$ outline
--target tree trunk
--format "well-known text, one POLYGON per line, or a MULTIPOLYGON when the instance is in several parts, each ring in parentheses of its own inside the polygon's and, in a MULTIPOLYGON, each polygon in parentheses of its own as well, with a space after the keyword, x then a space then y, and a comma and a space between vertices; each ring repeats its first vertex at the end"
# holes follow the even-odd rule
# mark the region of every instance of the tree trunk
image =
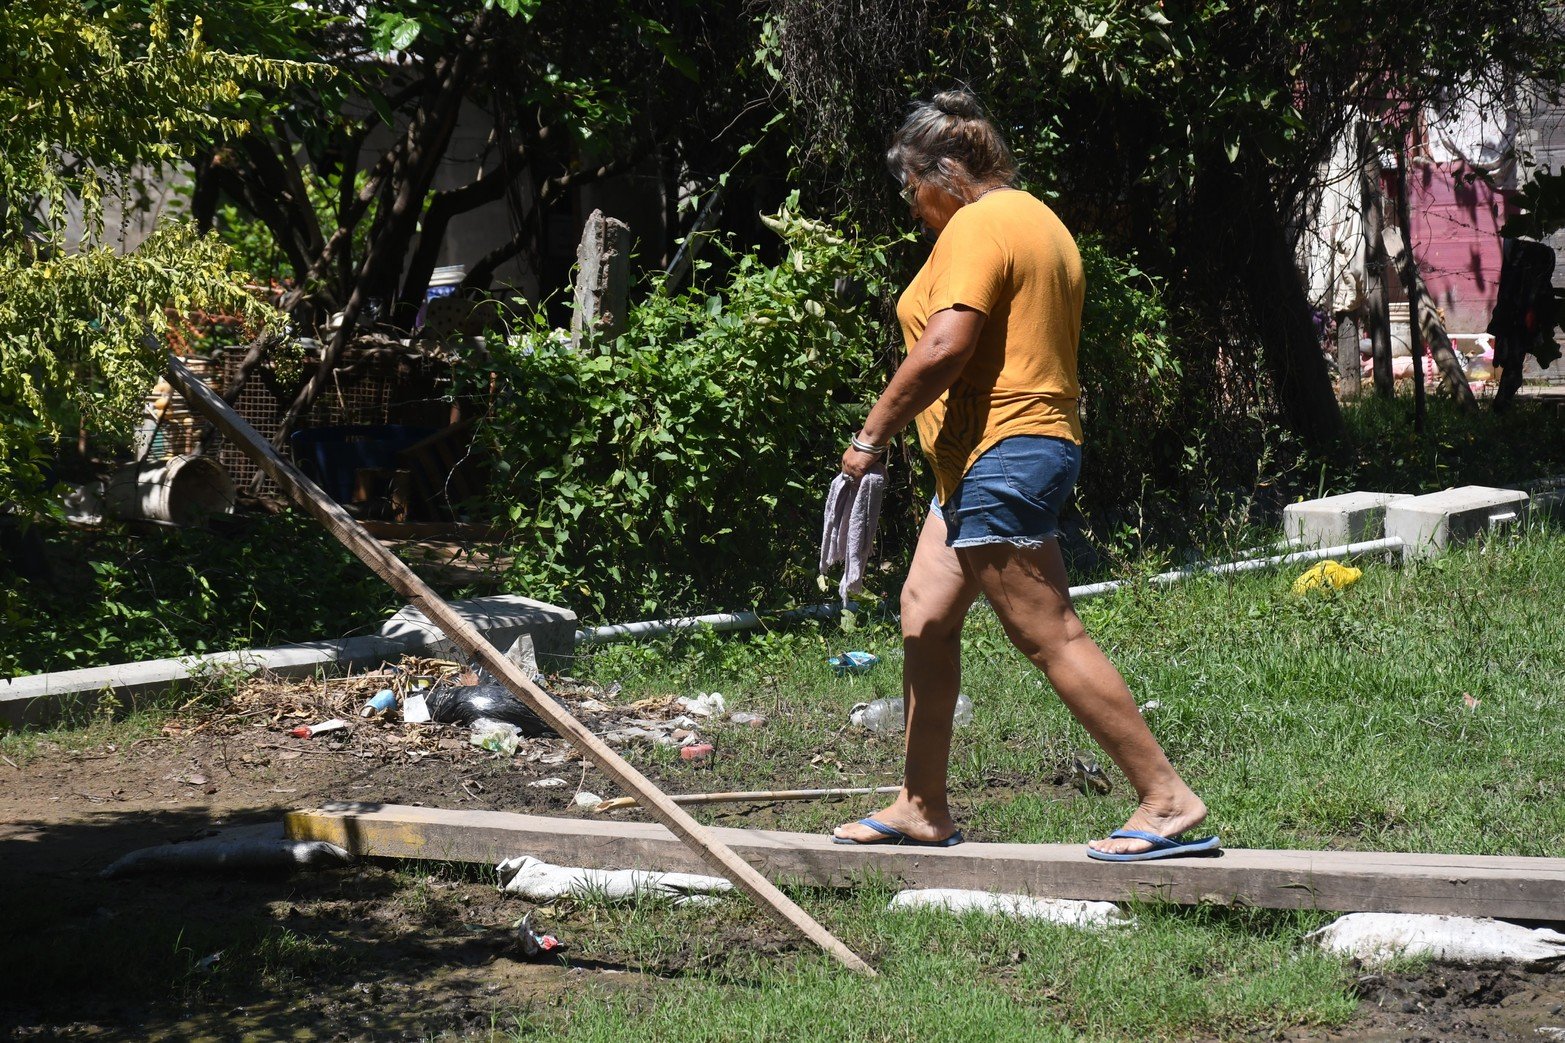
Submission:
POLYGON ((1351 314, 1344 313, 1338 317, 1336 331, 1339 375, 1338 396, 1341 401, 1353 401, 1361 395, 1361 369, 1359 345, 1359 332, 1351 314))
POLYGON ((1404 286, 1408 296, 1409 310, 1409 337, 1413 367, 1415 407, 1415 432, 1422 434, 1424 428, 1426 408, 1423 365, 1423 341, 1419 318, 1421 304, 1416 288, 1416 267, 1411 254, 1410 218, 1408 204, 1409 186, 1407 174, 1408 153, 1405 133, 1399 146, 1399 159, 1397 211, 1402 237, 1405 241, 1407 264, 1404 286))
POLYGON ((1356 130, 1360 161, 1360 184, 1365 245, 1365 318, 1372 345, 1373 380, 1377 393, 1387 399, 1394 394, 1390 332, 1389 303, 1386 290, 1387 258, 1382 237, 1383 215, 1383 197, 1381 189, 1381 170, 1377 155, 1373 127, 1361 121, 1356 130))
POLYGON ((395 299, 396 283, 439 162, 443 156, 455 126, 464 92, 481 58, 492 14, 487 10, 476 18, 461 46, 441 62, 433 78, 438 85, 432 97, 411 122, 405 136, 406 149, 393 168, 389 203, 377 215, 377 224, 343 311, 341 321, 330 342, 323 347, 321 360, 287 410, 272 441, 278 449, 285 445, 296 423, 328 383, 356 329, 359 318, 372 296, 388 303, 395 299))
POLYGON ((1256 351, 1271 379, 1282 422, 1313 452, 1324 453, 1334 448, 1342 433, 1342 416, 1303 277, 1298 266, 1294 239, 1285 228, 1263 164, 1228 163, 1220 150, 1202 162, 1181 238, 1193 292, 1215 305, 1213 338, 1229 346, 1256 351))
POLYGON ((1331 448, 1342 435, 1342 418, 1311 312, 1309 298, 1296 266, 1293 245, 1272 213, 1256 212, 1251 234, 1255 237, 1254 263, 1241 269, 1243 286, 1258 334, 1262 337, 1265 362, 1272 377, 1285 422, 1313 451, 1331 448))
POLYGON ((1410 298, 1410 326, 1416 326, 1417 342, 1428 349, 1451 388, 1453 396, 1463 409, 1476 408, 1477 402, 1468 383, 1465 371, 1450 343, 1449 337, 1437 313, 1436 303, 1419 275, 1410 250, 1397 230, 1388 229, 1384 236, 1387 252, 1397 269, 1410 298))

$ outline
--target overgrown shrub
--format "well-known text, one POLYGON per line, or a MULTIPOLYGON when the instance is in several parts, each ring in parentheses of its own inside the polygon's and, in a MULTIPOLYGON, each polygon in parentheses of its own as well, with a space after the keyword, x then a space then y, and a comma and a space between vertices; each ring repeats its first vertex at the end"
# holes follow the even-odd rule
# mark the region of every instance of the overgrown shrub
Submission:
POLYGON ((47 575, 6 575, 0 563, 0 677, 373 632, 401 603, 400 598, 315 523, 300 513, 247 517, 243 531, 228 535, 200 529, 165 529, 138 532, 113 526, 89 533, 43 521, 37 523, 46 547, 47 575))
MULTIPOLYGON (((734 255, 722 283, 668 295, 656 288, 631 310, 626 334, 578 353, 542 318, 474 365, 469 387, 487 389, 498 374, 483 432, 499 466, 495 497, 518 531, 513 584, 528 593, 615 616, 741 605, 777 606, 819 596, 813 582, 822 499, 844 445, 900 355, 899 337, 879 302, 900 292, 886 240, 861 239, 798 216, 791 206, 769 222, 789 246, 784 262, 772 268, 750 254, 734 255), (840 292, 842 279, 856 283, 851 293, 840 292)), ((1089 448, 1082 500, 1089 511, 1119 509, 1171 451, 1166 434, 1182 388, 1157 282, 1089 238, 1081 243, 1089 286, 1081 358, 1089 448)), ((894 453, 889 497, 882 515, 881 558, 898 568, 907 562, 929 483, 909 429, 904 453, 894 453)))
MULTIPOLYGON (((863 239, 798 215, 795 200, 767 222, 787 243, 784 262, 770 267, 750 252, 731 254, 721 280, 668 294, 658 285, 630 310, 625 334, 575 352, 538 310, 528 331, 492 348, 471 375, 473 387, 487 388, 498 375, 482 433, 496 459, 495 497, 518 532, 512 584, 534 596, 559 599, 584 611, 615 615, 683 610, 706 605, 780 605, 812 591, 823 497, 845 444, 885 379, 876 358, 894 336, 882 320, 879 300, 886 287, 888 241, 863 239)), ((887 514, 906 513, 905 504, 888 503, 887 514)))

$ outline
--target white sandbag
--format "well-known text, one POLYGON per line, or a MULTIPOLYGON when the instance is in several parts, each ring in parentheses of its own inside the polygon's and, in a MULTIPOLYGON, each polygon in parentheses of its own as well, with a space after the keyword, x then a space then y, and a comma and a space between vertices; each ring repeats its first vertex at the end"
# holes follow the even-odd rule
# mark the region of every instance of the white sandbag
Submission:
POLYGON ((154 872, 244 871, 320 868, 352 863, 354 857, 343 848, 325 841, 297 841, 286 838, 281 822, 257 827, 243 827, 206 838, 139 849, 121 857, 99 874, 107 878, 154 872))
POLYGON ((505 859, 497 865, 502 890, 539 902, 549 902, 566 896, 597 897, 612 900, 624 900, 643 895, 669 897, 678 905, 702 896, 731 890, 733 886, 727 879, 703 875, 632 870, 598 870, 556 866, 528 856, 505 859))
POLYGON ((1072 926, 1085 927, 1125 926, 1133 922, 1124 912, 1111 902, 1036 898, 1023 895, 999 894, 978 890, 936 888, 900 891, 891 901, 888 910, 937 908, 956 913, 976 911, 1022 919, 1043 920, 1072 926))
POLYGON ((1357 913, 1345 915, 1307 936, 1327 950, 1352 956, 1369 965, 1383 963, 1398 956, 1428 956, 1439 961, 1462 964, 1520 964, 1538 969, 1565 961, 1565 934, 1544 928, 1531 929, 1501 920, 1427 914, 1357 913))

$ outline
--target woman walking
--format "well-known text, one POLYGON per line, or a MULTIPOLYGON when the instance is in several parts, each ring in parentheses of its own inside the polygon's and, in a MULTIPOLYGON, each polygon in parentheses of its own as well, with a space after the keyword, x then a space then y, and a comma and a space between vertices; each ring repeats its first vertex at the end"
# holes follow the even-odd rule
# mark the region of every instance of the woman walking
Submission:
POLYGON ((917 106, 894 136, 886 161, 915 217, 939 235, 931 255, 897 303, 907 355, 841 459, 842 473, 861 479, 883 456, 892 437, 916 419, 919 440, 936 477, 936 497, 922 530, 901 599, 907 724, 904 787, 890 807, 833 831, 838 843, 909 843, 948 846, 963 839, 948 811, 947 776, 953 715, 959 687, 961 629, 976 595, 985 594, 1013 644, 1043 671, 1061 699, 1132 783, 1141 802, 1122 830, 1089 844, 1089 856, 1112 860, 1136 860, 1215 851, 1217 838, 1186 842, 1181 836, 1206 818, 1206 806, 1179 776, 1148 729, 1121 675, 1090 638, 1073 610, 1057 534, 1058 518, 1080 471, 1081 428, 1077 412, 1077 352, 1084 292, 1082 263, 1070 233, 1045 203, 1011 186, 1017 171, 1002 137, 970 93, 951 90, 917 106))

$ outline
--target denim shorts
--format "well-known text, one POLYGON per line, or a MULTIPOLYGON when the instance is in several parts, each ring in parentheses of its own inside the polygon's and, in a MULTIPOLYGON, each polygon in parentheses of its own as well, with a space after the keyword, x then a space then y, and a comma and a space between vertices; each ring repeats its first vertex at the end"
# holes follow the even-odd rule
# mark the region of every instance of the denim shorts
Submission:
POLYGON ((1006 438, 985 451, 970 467, 954 493, 943 505, 936 500, 931 507, 940 513, 947 526, 946 544, 954 548, 1003 543, 1032 548, 1057 535, 1059 515, 1074 487, 1081 466, 1081 447, 1070 440, 1047 436, 1023 435, 1006 438))

